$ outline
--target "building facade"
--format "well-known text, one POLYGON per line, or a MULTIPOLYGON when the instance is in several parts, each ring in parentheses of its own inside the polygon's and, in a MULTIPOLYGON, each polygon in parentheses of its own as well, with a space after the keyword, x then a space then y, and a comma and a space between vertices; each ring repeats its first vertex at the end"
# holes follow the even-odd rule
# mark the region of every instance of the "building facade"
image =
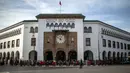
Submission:
POLYGON ((85 16, 81 14, 40 14, 36 16, 37 20, 25 20, 5 28, 0 30, 0 58, 8 59, 13 58, 13 59, 17 59, 30 60, 28 59, 35 60, 81 60, 79 59, 88 60, 100 60, 98 59, 104 60, 108 59, 117 60, 126 60, 127 57, 130 56, 130 33, 126 31, 97 20, 85 20, 85 16))

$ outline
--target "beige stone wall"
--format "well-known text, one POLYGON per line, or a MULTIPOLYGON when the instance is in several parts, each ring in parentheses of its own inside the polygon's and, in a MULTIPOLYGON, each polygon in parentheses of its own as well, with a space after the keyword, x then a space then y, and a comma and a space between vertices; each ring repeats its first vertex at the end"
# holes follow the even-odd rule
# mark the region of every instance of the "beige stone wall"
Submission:
POLYGON ((53 56, 56 56, 56 52, 60 50, 64 51, 66 54, 67 57, 70 50, 71 51, 72 50, 77 52, 77 32, 69 32, 65 31, 67 32, 61 31, 57 31, 59 32, 44 32, 44 53, 47 51, 52 51, 53 52, 53 56), (58 43, 56 40, 56 36, 58 35, 63 35, 65 38, 65 42, 61 43, 58 43))

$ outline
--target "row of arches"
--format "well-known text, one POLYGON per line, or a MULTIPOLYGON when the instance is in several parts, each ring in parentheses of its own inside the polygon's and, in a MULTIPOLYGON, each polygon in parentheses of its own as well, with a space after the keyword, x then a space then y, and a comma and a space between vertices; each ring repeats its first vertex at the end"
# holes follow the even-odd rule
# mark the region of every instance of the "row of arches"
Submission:
MULTIPOLYGON (((56 54, 56 58, 57 62, 59 60, 67 60, 66 57, 66 55, 64 51, 58 51, 56 54)), ((75 51, 70 51, 68 54, 68 60, 77 60, 77 52, 75 51)), ((44 59, 47 60, 53 60, 53 55, 52 51, 48 51, 44 53, 44 59)))
POLYGON ((30 27, 30 33, 38 33, 38 27, 32 28, 34 27, 30 27))
MULTIPOLYGON (((61 60, 63 61, 64 60, 77 60, 77 52, 75 51, 70 51, 68 54, 68 59, 66 59, 66 55, 65 52, 60 50, 60 52, 59 50, 56 54, 56 56, 55 60, 58 60, 56 61, 61 60)), ((53 60, 54 59, 53 54, 53 52, 51 51, 46 51, 44 54, 44 60, 53 60)), ((33 50, 29 52, 29 59, 33 60, 37 60, 37 52, 33 50)))
POLYGON ((120 52, 122 53, 118 52, 117 53, 115 52, 111 52, 109 51, 107 55, 106 51, 103 51, 102 54, 102 59, 105 60, 108 56, 108 59, 113 59, 113 60, 117 59, 118 60, 122 60, 127 58, 127 53, 125 52, 126 53, 120 52))
POLYGON ((122 35, 113 31, 106 29, 102 28, 102 30, 101 28, 102 34, 108 35, 114 37, 126 40, 128 40, 129 42, 130 38, 129 37, 122 35))
POLYGON ((46 27, 51 27, 49 28, 54 27, 58 27, 65 28, 63 27, 68 28, 75 28, 75 24, 73 23, 48 23, 47 22, 46 27))
POLYGON ((15 59, 13 58, 18 59, 20 58, 20 54, 19 51, 14 52, 14 51, 10 52, 5 53, 7 52, 0 53, 0 59, 12 59, 10 58, 15 59))
MULTIPOLYGON (((77 52, 75 51, 71 51, 67 53, 69 54, 67 54, 63 51, 61 50, 56 52, 56 57, 54 57, 53 56, 53 52, 52 51, 48 51, 44 52, 44 60, 54 60, 54 59, 55 58, 55 60, 73 60, 77 60, 77 52), (66 57, 67 55, 68 57, 69 58, 66 57)), ((125 60, 123 59, 127 57, 127 53, 125 52, 126 53, 120 52, 122 53, 119 52, 115 53, 117 52, 113 52, 109 51, 110 52, 103 51, 102 54, 102 60, 111 60, 109 59, 114 60, 125 60)), ((84 60, 93 60, 93 56, 94 56, 92 51, 88 50, 84 52, 84 60)), ((29 59, 33 60, 37 60, 37 52, 33 50, 34 51, 30 51, 29 54, 29 59)), ((129 55, 130 57, 130 52, 128 53, 129 55)))
POLYGON ((84 33, 92 33, 92 27, 88 27, 88 29, 85 25, 84 29, 84 33))
POLYGON ((8 38, 9 37, 21 34, 21 28, 18 28, 18 29, 10 31, 10 32, 5 33, 1 35, 0 34, 0 39, 8 38))

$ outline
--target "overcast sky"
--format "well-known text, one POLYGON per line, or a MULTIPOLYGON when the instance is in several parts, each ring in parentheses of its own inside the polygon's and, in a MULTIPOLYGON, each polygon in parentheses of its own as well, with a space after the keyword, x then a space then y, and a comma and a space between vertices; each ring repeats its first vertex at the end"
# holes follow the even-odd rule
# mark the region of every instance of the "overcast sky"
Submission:
MULTIPOLYGON (((61 0, 62 5, 61 9, 62 13, 81 13, 86 16, 86 20, 99 20, 104 22, 122 29, 126 30, 130 32, 130 0, 61 0)), ((0 0, 0 29, 4 28, 8 26, 21 21, 24 20, 36 19, 35 16, 41 13, 59 13, 60 11, 60 9, 59 0, 0 0)))

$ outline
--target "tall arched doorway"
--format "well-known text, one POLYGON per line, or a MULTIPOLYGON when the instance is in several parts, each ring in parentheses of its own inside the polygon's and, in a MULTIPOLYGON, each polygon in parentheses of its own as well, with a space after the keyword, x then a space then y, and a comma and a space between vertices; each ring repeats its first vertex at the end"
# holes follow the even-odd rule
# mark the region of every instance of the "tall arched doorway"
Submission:
POLYGON ((92 51, 88 50, 89 51, 85 51, 84 54, 84 60, 93 60, 93 55, 92 51))
POLYGON ((117 56, 117 60, 121 59, 118 57, 120 57, 120 53, 118 51, 117 56))
POLYGON ((14 59, 14 52, 12 50, 11 54, 11 58, 14 59))
POLYGON ((123 51, 121 54, 121 61, 123 61, 123 51))
POLYGON ((124 58, 125 62, 127 59, 127 53, 125 51, 124 58))
POLYGON ((34 50, 33 50, 29 52, 29 60, 37 60, 37 52, 34 50))
POLYGON ((11 53, 7 52, 7 59, 10 59, 10 54, 11 53))
POLYGON ((59 61, 57 60, 62 60, 62 61, 66 60, 66 56, 64 51, 58 51, 56 54, 56 60, 59 61))
POLYGON ((117 60, 115 58, 115 54, 117 53, 113 52, 113 61, 117 60))
POLYGON ((105 60, 106 60, 106 51, 103 51, 102 55, 102 59, 105 60))
POLYGON ((44 60, 53 60, 53 55, 52 51, 48 51, 44 53, 44 60))
POLYGON ((77 60, 77 52, 75 51, 70 51, 68 54, 68 59, 71 60, 77 60))
POLYGON ((19 51, 16 51, 16 52, 15 56, 16 54, 15 58, 18 59, 19 59, 20 55, 19 51))
POLYGON ((112 59, 111 58, 111 52, 109 50, 108 55, 108 60, 112 59))
POLYGON ((3 59, 7 58, 6 57, 6 53, 4 51, 3 55, 3 59))

